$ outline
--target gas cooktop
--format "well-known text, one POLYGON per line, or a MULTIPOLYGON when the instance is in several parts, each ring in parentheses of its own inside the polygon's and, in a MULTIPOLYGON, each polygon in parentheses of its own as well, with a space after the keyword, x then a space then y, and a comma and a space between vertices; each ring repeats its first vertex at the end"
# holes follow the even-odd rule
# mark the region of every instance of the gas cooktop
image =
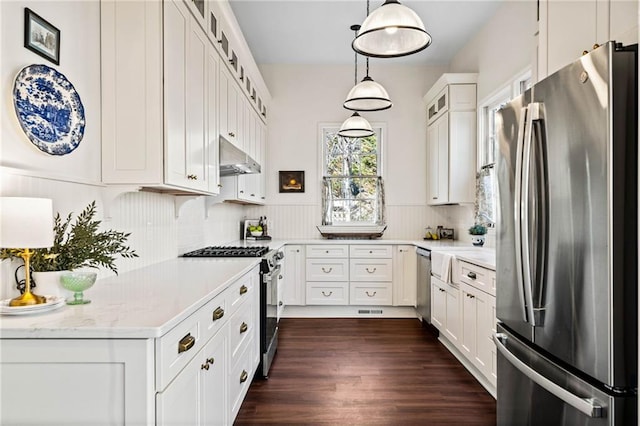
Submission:
POLYGON ((210 246, 183 254, 182 257, 261 257, 269 251, 269 246, 253 246, 249 247, 233 246, 210 246))

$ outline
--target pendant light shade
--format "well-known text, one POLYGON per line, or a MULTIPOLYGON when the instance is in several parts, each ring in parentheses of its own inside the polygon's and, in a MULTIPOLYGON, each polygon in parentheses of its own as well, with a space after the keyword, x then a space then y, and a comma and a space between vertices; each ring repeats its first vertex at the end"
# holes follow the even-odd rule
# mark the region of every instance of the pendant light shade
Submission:
POLYGON ((363 23, 358 34, 352 43, 352 47, 357 53, 367 56, 385 58, 399 57, 409 55, 423 50, 431 44, 431 37, 427 32, 419 16, 411 9, 402 5, 396 0, 386 0, 383 5, 369 14, 363 23))
POLYGON ((387 92, 382 85, 376 82, 367 75, 361 82, 352 88, 348 95, 346 100, 343 104, 344 108, 355 111, 379 111, 389 109, 392 105, 392 103, 387 92))
POLYGON ((369 122, 364 118, 359 115, 358 112, 354 112, 351 117, 345 120, 338 132, 338 136, 353 138, 362 138, 372 136, 374 132, 369 122))

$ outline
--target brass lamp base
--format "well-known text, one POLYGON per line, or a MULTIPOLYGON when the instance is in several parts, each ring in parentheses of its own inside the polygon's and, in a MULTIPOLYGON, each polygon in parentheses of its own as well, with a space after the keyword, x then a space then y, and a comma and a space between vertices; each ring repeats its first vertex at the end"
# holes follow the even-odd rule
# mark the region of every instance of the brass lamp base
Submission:
POLYGON ((41 304, 46 302, 46 298, 42 296, 34 294, 30 292, 25 292, 24 294, 11 300, 9 304, 11 307, 32 305, 41 304))
POLYGON ((25 266, 25 292, 20 296, 10 300, 9 305, 13 307, 20 306, 26 306, 46 303, 46 298, 35 294, 30 291, 31 282, 30 275, 30 259, 33 254, 32 250, 27 248, 20 251, 19 255, 23 258, 25 266))

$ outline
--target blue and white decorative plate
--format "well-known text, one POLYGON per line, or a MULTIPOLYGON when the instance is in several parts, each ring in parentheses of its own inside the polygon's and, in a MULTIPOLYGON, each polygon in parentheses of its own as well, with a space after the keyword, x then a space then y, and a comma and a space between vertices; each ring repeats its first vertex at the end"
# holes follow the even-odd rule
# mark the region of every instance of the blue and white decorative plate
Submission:
POLYGON ((31 65, 22 69, 16 78, 13 91, 14 105, 21 127, 32 143, 42 151, 52 155, 65 155, 76 149, 84 136, 85 122, 84 108, 80 98, 74 87, 63 74, 45 65, 31 65))

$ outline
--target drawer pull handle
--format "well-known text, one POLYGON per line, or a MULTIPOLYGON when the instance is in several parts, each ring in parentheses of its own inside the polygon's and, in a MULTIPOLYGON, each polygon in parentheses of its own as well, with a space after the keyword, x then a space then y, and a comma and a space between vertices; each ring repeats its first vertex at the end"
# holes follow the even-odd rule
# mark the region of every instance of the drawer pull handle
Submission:
POLYGON ((283 306, 283 301, 279 301, 278 306, 283 306))
POLYGON ((179 341, 178 353, 181 353, 187 351, 193 347, 195 343, 196 340, 190 333, 185 336, 179 341))
POLYGON ((212 320, 213 321, 215 321, 222 318, 224 315, 225 311, 220 306, 213 311, 212 320))
POLYGON ((322 295, 326 297, 328 297, 332 295, 332 291, 330 291, 327 295, 324 290, 323 292, 322 290, 322 295))
POLYGON ((372 293, 374 294, 371 294, 367 291, 365 291, 366 295, 369 297, 373 297, 378 293, 375 291, 372 293))
POLYGON ((207 364, 212 364, 216 361, 215 360, 214 358, 207 358, 207 361, 206 359, 207 364))
POLYGON ((332 271, 332 267, 331 267, 327 270, 323 267, 322 266, 322 271, 325 273, 331 273, 332 271))
POLYGON ((437 289, 441 292, 445 292, 445 290, 441 288, 437 289))
POLYGON ((374 266, 373 270, 370 270, 369 267, 366 267, 366 271, 369 273, 374 273, 376 272, 376 268, 374 266))
POLYGON ((470 294, 467 294, 467 298, 468 297, 471 299, 475 298, 475 296, 470 294))
POLYGON ((201 369, 208 370, 209 370, 209 363, 206 363, 201 365, 201 369))
POLYGON ((248 292, 248 290, 247 286, 243 285, 242 285, 239 290, 239 294, 242 295, 248 292))
POLYGON ((248 326, 247 324, 243 322, 240 327, 240 332, 241 334, 247 331, 248 330, 248 326))
POLYGON ((248 378, 248 373, 244 370, 243 370, 240 377, 240 383, 244 383, 248 378))
POLYGON ((472 272, 468 272, 467 276, 472 279, 476 279, 477 275, 476 277, 476 273, 472 272))

